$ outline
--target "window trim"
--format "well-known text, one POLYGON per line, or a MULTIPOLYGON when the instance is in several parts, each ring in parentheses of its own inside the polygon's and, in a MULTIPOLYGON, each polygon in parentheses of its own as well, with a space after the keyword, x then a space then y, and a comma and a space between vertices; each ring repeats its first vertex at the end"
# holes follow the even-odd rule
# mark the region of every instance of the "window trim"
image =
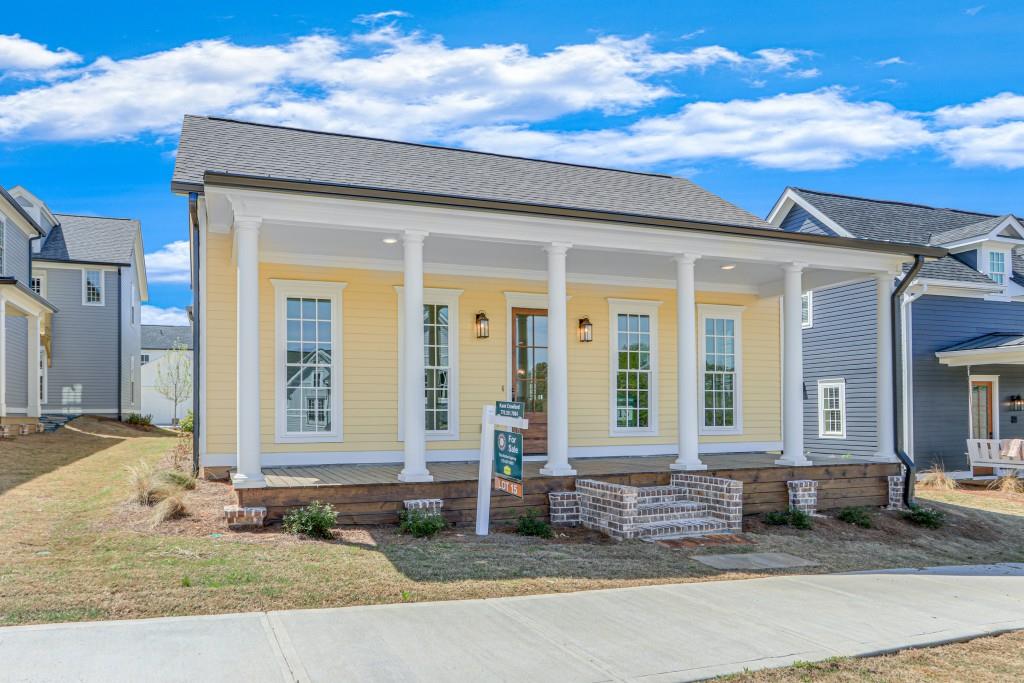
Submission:
POLYGON ((743 435, 743 337, 742 318, 745 307, 740 306, 713 304, 698 304, 698 348, 699 364, 698 371, 699 435, 743 435), (734 348, 735 357, 734 382, 734 425, 730 427, 708 426, 705 422, 705 378, 706 360, 705 325, 707 318, 723 318, 733 320, 735 341, 734 348))
POLYGON ((45 299, 47 295, 47 279, 45 271, 39 271, 41 272, 31 274, 29 280, 30 289, 32 289, 32 279, 38 279, 40 283, 40 290, 36 293, 45 299))
POLYGON ((813 291, 809 290, 801 295, 802 306, 805 300, 807 304, 807 319, 805 323, 802 316, 803 306, 801 308, 801 329, 809 329, 813 327, 813 291))
POLYGON ((993 253, 999 253, 1003 255, 1003 283, 994 282, 1002 288, 1005 293, 1012 278, 1012 249, 1005 249, 991 246, 987 244, 978 250, 978 265, 977 270, 987 276, 992 277, 991 260, 993 253))
MULTIPOLYGON (((452 441, 461 439, 459 412, 460 408, 459 393, 459 339, 462 330, 459 303, 463 289, 428 288, 423 289, 423 305, 447 305, 449 309, 449 415, 447 430, 425 430, 426 441, 452 441)), ((404 345, 404 288, 399 285, 394 287, 397 295, 398 341, 398 413, 397 438, 399 442, 404 442, 404 393, 401 388, 405 358, 404 345)))
POLYGON ((656 436, 660 435, 659 366, 659 327, 658 314, 662 301, 609 298, 608 335, 608 371, 609 395, 608 399, 609 417, 609 437, 648 436, 656 436), (617 422, 617 398, 618 326, 617 319, 619 314, 648 315, 650 322, 650 375, 649 392, 650 398, 648 407, 649 423, 647 427, 618 427, 617 422))
POLYGON ((848 416, 846 396, 846 378, 839 377, 817 379, 817 401, 818 435, 819 439, 847 439, 847 422, 848 416), (824 396, 823 389, 830 387, 839 387, 839 402, 840 416, 842 429, 840 433, 829 433, 825 431, 824 406, 824 396))
POLYGON ((343 291, 348 284, 344 282, 324 281, 290 280, 272 278, 271 282, 274 289, 275 313, 274 373, 275 381, 274 403, 275 427, 275 443, 340 443, 344 441, 343 408, 344 391, 343 370, 343 291), (330 298, 332 309, 332 331, 331 396, 332 400, 331 417, 334 428, 328 432, 303 433, 287 432, 287 299, 292 297, 330 298))
POLYGON ((81 269, 81 294, 83 306, 105 306, 105 278, 106 271, 103 269, 89 268, 81 269), (91 272, 97 272, 99 275, 100 289, 100 300, 97 302, 89 302, 87 299, 87 274, 91 272))

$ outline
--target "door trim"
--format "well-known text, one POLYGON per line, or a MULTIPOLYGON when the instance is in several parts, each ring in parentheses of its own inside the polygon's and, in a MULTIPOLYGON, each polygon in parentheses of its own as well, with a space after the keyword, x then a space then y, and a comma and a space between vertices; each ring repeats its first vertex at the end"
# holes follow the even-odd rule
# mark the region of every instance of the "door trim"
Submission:
POLYGON ((1000 419, 999 408, 1000 404, 999 381, 999 375, 977 375, 969 374, 968 391, 968 433, 969 437, 973 437, 972 428, 973 424, 972 407, 971 403, 973 383, 992 383, 991 409, 992 429, 992 438, 997 441, 1000 440, 1000 419))
MULTIPOLYGON (((513 345, 512 308, 538 309, 548 311, 548 296, 546 292, 538 293, 530 293, 505 291, 506 307, 505 341, 506 349, 505 357, 506 363, 505 376, 505 400, 512 401, 512 379, 513 365, 512 361, 513 345)), ((572 296, 566 296, 567 302, 571 300, 572 296)))

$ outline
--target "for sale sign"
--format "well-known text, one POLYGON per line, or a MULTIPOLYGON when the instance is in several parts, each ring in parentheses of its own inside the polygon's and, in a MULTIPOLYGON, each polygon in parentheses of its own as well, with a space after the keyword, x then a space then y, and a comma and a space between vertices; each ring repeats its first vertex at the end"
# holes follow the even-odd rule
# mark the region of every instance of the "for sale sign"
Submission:
POLYGON ((494 489, 519 497, 523 497, 523 476, 522 472, 523 456, 523 438, 521 434, 507 431, 495 430, 494 437, 494 489))

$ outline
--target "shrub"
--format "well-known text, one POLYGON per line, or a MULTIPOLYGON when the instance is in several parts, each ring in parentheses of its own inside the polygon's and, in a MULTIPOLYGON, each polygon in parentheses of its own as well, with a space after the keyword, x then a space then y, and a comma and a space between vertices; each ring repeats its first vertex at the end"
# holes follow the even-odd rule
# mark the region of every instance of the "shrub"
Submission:
POLYGON ((137 413, 130 413, 125 420, 129 424, 139 426, 152 426, 152 415, 144 415, 137 413))
POLYGON ((516 530, 518 534, 543 538, 550 538, 553 536, 551 525, 539 518, 536 509, 530 508, 526 513, 518 518, 516 530))
POLYGON ((931 529, 937 529, 943 526, 945 519, 945 515, 942 511, 932 508, 928 508, 915 504, 903 513, 904 518, 916 525, 925 527, 931 529))
POLYGON ((185 433, 192 433, 194 423, 193 412, 190 408, 186 413, 184 417, 180 420, 178 426, 181 431, 185 433))
POLYGON ((126 466, 127 475, 130 494, 130 499, 141 505, 151 505, 157 501, 159 486, 153 465, 141 459, 136 465, 126 466))
POLYGON ((992 490, 996 490, 1004 493, 1017 494, 1024 494, 1024 479, 1020 478, 1014 474, 1010 474, 998 478, 989 483, 988 488, 992 490))
POLYGON ((167 470, 160 472, 160 479, 167 484, 186 490, 191 490, 195 489, 197 482, 196 477, 189 473, 176 470, 167 470))
POLYGON ((766 524, 774 526, 791 526, 797 529, 808 530, 813 528, 813 522, 811 516, 806 512, 792 508, 785 511, 770 511, 764 514, 762 518, 766 524))
POLYGON ((866 529, 872 527, 872 520, 870 514, 865 508, 859 507, 845 507, 837 514, 837 518, 841 521, 866 529))
POLYGON ((417 538, 433 536, 446 527, 447 523, 441 514, 435 511, 428 511, 421 509, 409 509, 399 512, 400 523, 399 527, 402 532, 408 533, 417 538))
POLYGON ((313 501, 307 506, 289 511, 283 518, 283 527, 292 534, 301 534, 316 538, 332 538, 331 530, 335 524, 336 518, 333 508, 329 503, 322 503, 318 501, 313 501))
POLYGON ((917 483, 922 489, 945 490, 955 490, 959 488, 959 483, 947 474, 941 465, 936 464, 922 475, 917 483))
POLYGON ((180 492, 170 494, 165 497, 155 506, 152 519, 154 526, 166 521, 182 517, 187 514, 187 510, 180 492))

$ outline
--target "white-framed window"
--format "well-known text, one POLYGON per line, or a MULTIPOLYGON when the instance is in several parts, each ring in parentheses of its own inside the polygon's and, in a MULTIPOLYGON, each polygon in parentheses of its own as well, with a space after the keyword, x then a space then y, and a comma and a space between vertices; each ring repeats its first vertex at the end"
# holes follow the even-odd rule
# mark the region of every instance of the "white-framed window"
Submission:
POLYGON ((699 314, 701 393, 701 434, 742 434, 742 306, 699 305, 699 314))
POLYGON ((104 289, 104 272, 101 270, 86 269, 82 271, 82 305, 100 306, 104 305, 105 296, 104 289))
POLYGON ((804 330, 813 326, 813 291, 804 292, 801 298, 801 326, 804 330))
POLYGON ((1001 251, 988 251, 988 276, 999 285, 1005 285, 1007 272, 1007 256, 1005 252, 1001 251))
POLYGON ((846 438, 846 386, 844 378, 837 379, 821 379, 817 381, 818 393, 818 414, 819 438, 846 438))
POLYGON ((346 283, 334 282, 271 279, 275 294, 275 439, 278 443, 301 442, 340 442, 343 438, 342 410, 342 295, 346 283))
POLYGON ((142 353, 140 356, 140 366, 146 366, 150 361, 150 355, 147 353, 142 353))
POLYGON ((658 434, 658 312, 661 301, 609 299, 610 403, 610 436, 622 436, 636 434, 658 434))
MULTIPOLYGON (((424 356, 425 430, 427 440, 453 440, 459 438, 459 374, 458 369, 459 347, 459 300, 463 290, 432 288, 425 288, 423 315, 424 330, 423 351, 424 356)), ((403 376, 405 327, 403 319, 404 303, 404 290, 400 286, 395 288, 398 295, 399 351, 399 379, 403 376)), ((403 392, 399 391, 400 400, 399 413, 399 440, 405 440, 401 417, 405 410, 403 392)))
POLYGON ((30 289, 37 294, 44 297, 46 296, 45 275, 41 273, 30 277, 30 289))

